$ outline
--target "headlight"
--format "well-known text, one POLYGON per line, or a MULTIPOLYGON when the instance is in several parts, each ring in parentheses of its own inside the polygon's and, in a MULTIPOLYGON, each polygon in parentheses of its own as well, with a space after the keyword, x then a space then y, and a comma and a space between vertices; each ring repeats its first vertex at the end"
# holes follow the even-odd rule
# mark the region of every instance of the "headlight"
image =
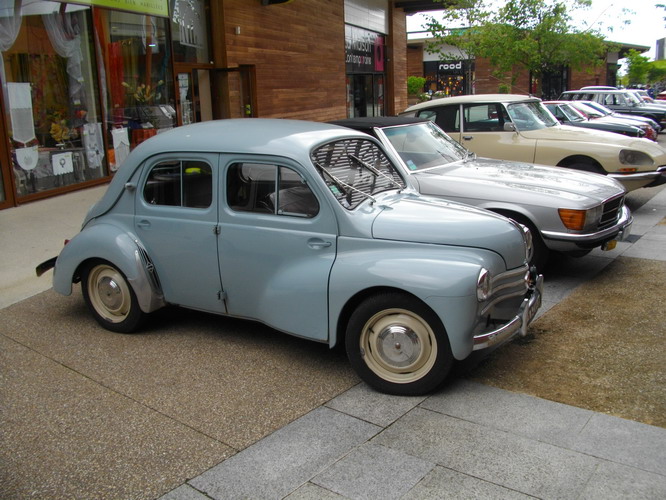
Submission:
POLYGON ((532 234, 530 230, 526 225, 520 224, 522 230, 525 243, 526 251, 526 262, 530 262, 532 257, 533 251, 533 238, 532 234))
POLYGON ((593 229, 597 227, 602 213, 602 206, 598 206, 588 210, 564 209, 558 209, 559 216, 566 228, 573 231, 581 231, 593 229))
POLYGON ((487 269, 481 268, 478 276, 477 283, 477 299, 482 302, 488 299, 492 294, 492 281, 490 273, 487 269))
POLYGON ((621 164, 628 165, 652 165, 654 164, 653 160, 651 156, 641 151, 633 150, 621 150, 619 154, 619 160, 621 164))

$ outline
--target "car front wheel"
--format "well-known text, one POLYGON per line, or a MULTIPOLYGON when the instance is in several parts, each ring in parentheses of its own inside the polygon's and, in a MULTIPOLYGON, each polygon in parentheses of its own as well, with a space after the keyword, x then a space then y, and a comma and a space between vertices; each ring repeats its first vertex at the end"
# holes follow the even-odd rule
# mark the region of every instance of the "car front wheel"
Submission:
POLYGON ((85 301, 97 322, 106 329, 120 333, 131 333, 139 327, 145 316, 139 306, 135 293, 123 273, 111 264, 101 261, 96 261, 87 264, 81 272, 82 291, 85 301))
POLYGON ((441 321, 427 306, 414 297, 400 293, 386 293, 373 296, 362 303, 351 316, 345 338, 346 351, 352 366, 362 379, 377 390, 391 394, 402 395, 417 395, 430 392, 442 383, 451 369, 453 358, 447 336, 441 321))

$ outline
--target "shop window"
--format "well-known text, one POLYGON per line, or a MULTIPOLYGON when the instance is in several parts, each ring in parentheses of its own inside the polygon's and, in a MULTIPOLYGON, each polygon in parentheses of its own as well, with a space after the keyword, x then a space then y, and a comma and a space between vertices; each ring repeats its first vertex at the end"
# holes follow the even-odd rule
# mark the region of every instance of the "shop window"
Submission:
POLYGON ((3 12, 2 23, 0 78, 2 82, 13 165, 16 193, 20 197, 104 177, 107 173, 104 155, 101 114, 97 100, 98 86, 96 78, 91 9, 84 6, 56 2, 37 1, 29 3, 23 2, 21 10, 13 11, 11 2, 3 12))
POLYGON ((171 33, 173 49, 173 59, 177 63, 212 64, 209 49, 210 44, 209 35, 210 4, 209 0, 171 0, 172 4, 171 13, 171 33))
POLYGON ((167 42, 167 19, 158 17, 96 8, 94 14, 99 49, 103 66, 100 71, 104 79, 105 101, 107 121, 106 131, 110 148, 108 154, 112 171, 120 167, 125 158, 134 147, 159 132, 173 128, 176 122, 176 115, 170 55, 170 46, 167 42))

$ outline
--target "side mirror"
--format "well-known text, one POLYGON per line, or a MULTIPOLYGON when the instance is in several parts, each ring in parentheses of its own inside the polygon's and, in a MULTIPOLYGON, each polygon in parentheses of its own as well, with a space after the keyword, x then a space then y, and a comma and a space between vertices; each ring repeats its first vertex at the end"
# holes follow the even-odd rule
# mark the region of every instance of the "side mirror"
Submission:
POLYGON ((515 126, 513 123, 509 122, 505 122, 504 125, 504 131, 515 132, 516 130, 515 126))

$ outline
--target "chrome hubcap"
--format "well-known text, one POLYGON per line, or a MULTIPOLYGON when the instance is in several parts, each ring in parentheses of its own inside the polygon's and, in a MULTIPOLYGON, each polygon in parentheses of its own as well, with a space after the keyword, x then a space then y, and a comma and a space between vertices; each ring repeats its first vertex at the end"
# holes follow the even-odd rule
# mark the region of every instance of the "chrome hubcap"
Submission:
POLYGON ((109 311, 117 311, 123 303, 123 291, 113 278, 107 276, 102 278, 98 284, 98 295, 100 300, 109 311))
POLYGON ((391 325, 380 332, 377 337, 377 354, 384 362, 397 368, 403 368, 412 364, 420 357, 421 348, 418 337, 414 331, 402 325, 391 325))

